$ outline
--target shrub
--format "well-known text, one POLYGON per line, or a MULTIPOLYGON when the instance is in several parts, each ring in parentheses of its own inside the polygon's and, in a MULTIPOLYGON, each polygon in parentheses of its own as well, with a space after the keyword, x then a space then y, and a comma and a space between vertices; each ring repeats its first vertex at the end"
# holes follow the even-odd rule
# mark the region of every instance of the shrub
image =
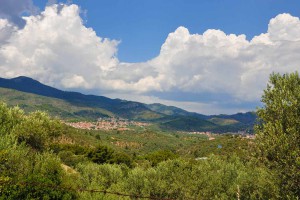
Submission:
POLYGON ((16 137, 19 143, 25 142, 23 143, 25 143, 34 149, 39 150, 44 150, 48 145, 51 140, 55 137, 57 137, 63 133, 63 127, 61 123, 57 120, 54 120, 50 118, 47 114, 43 112, 38 111, 33 113, 32 113, 27 116, 25 116, 21 123, 17 124, 14 128, 12 132, 16 137))

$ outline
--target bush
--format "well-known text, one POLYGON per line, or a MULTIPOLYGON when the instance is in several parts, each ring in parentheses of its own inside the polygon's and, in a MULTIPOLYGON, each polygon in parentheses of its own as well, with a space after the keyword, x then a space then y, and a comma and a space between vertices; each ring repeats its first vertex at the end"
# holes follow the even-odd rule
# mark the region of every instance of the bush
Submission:
MULTIPOLYGON (((121 182, 123 180, 128 168, 125 167, 120 165, 116 165, 106 164, 100 165, 93 163, 90 163, 86 164, 80 164, 77 166, 77 170, 80 174, 81 176, 80 180, 81 186, 81 188, 87 189, 91 189, 104 190, 115 192, 120 192, 120 188, 118 188, 117 184, 121 182)), ((80 193, 80 195, 79 199, 84 199, 88 200, 93 199, 116 199, 116 196, 112 195, 106 195, 102 193, 95 193, 95 194, 84 192, 86 193, 80 193)))
POLYGON ((46 113, 37 111, 28 115, 29 116, 25 116, 21 123, 17 124, 14 128, 12 132, 16 137, 18 142, 20 143, 24 142, 25 143, 34 149, 39 150, 43 150, 48 146, 50 141, 55 137, 57 137, 63 133, 63 127, 61 123, 57 120, 54 120, 49 117, 46 113))
POLYGON ((114 151, 110 148, 106 146, 102 146, 98 145, 95 149, 89 151, 87 155, 87 156, 92 162, 100 164, 107 163, 109 163, 113 156, 114 151))
POLYGON ((75 167, 77 164, 87 161, 87 158, 83 155, 75 155, 73 152, 69 151, 61 151, 58 153, 58 157, 62 160, 61 161, 68 166, 75 167))
POLYGON ((64 180, 65 174, 61 167, 61 164, 59 159, 51 154, 47 153, 39 154, 33 152, 25 146, 6 146, 4 151, 2 143, 4 139, 0 139, 0 161, 1 171, 0 175, 1 179, 6 179, 7 181, 5 185, 1 187, 0 194, 0 199, 65 199, 75 198, 76 194, 67 190, 62 187, 64 180))
POLYGON ((95 149, 90 150, 87 155, 88 158, 93 162, 99 164, 109 163, 114 164, 125 164, 129 167, 131 167, 133 165, 131 157, 127 154, 125 153, 115 152, 112 148, 105 146, 98 145, 95 149))
POLYGON ((159 165, 157 164, 163 161, 166 161, 170 159, 174 159, 178 157, 177 155, 172 152, 168 150, 161 150, 151 153, 147 154, 144 158, 150 162, 152 166, 154 166, 159 165))
POLYGON ((12 108, 8 108, 6 104, 0 102, 0 135, 2 136, 6 134, 10 134, 13 129, 16 125, 20 124, 24 118, 24 114, 23 110, 22 110, 17 107, 12 108))
POLYGON ((55 137, 62 133, 61 125, 59 121, 50 119, 45 113, 36 112, 26 116, 23 111, 16 107, 14 108, 9 108, 4 104, 0 104, 0 128, 1 132, 0 143, 0 180, 6 183, 0 186, 0 199, 72 199, 76 198, 76 194, 65 189, 62 186, 67 177, 66 173, 62 169, 60 160, 57 157, 50 153, 45 152, 41 153, 32 150, 32 148, 36 150, 44 150, 51 138, 55 137))
MULTIPOLYGON (((211 156, 206 160, 197 161, 177 159, 160 162, 156 167, 145 168, 137 167, 132 169, 122 166, 105 164, 101 165, 93 164, 79 164, 77 170, 81 173, 82 187, 90 189, 95 189, 128 194, 135 196, 144 196, 153 198, 190 199, 237 199, 239 194, 239 199, 279 199, 278 186, 273 174, 266 167, 258 167, 251 162, 243 163, 238 157, 234 156, 227 160, 222 159, 216 156, 211 156)), ((88 194, 84 194, 79 198, 86 199, 114 199, 118 197, 111 195, 96 194, 94 195, 88 194)))

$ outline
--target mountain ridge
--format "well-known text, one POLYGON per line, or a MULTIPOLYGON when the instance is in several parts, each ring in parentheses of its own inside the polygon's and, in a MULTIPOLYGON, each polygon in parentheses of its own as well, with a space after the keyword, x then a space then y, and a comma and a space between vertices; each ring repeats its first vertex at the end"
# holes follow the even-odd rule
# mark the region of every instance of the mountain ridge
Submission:
POLYGON ((45 85, 31 78, 23 76, 9 79, 0 78, 0 87, 2 87, 39 95, 49 97, 65 100, 69 102, 78 106, 100 107, 107 110, 111 112, 117 112, 121 117, 133 119, 135 114, 134 112, 142 113, 150 115, 151 113, 155 118, 162 117, 157 113, 155 113, 149 109, 143 104, 138 102, 128 101, 117 99, 111 99, 103 96, 89 95, 85 95, 78 92, 74 92, 64 91, 45 85))
MULTIPOLYGON (((65 101, 73 106, 84 108, 84 109, 77 111, 84 116, 89 116, 89 114, 94 117, 101 116, 113 115, 131 120, 146 121, 157 123, 163 128, 175 130, 193 131, 206 130, 217 130, 221 127, 227 130, 238 130, 247 128, 248 130, 253 125, 256 117, 253 112, 239 113, 232 115, 205 115, 193 112, 189 112, 183 109, 172 106, 167 106, 159 103, 151 104, 144 104, 139 102, 116 99, 112 99, 103 96, 87 95, 77 92, 63 91, 43 84, 38 81, 28 77, 21 76, 10 79, 0 78, 0 87, 51 98, 59 99, 65 101)), ((52 107, 55 109, 52 105, 48 103, 47 107, 52 107)))

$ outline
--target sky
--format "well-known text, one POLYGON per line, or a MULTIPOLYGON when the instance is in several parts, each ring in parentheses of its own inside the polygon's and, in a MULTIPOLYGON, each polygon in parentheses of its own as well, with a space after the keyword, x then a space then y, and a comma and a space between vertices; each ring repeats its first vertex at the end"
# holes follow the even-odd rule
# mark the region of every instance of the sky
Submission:
POLYGON ((260 105, 260 99, 271 72, 288 73, 300 70, 300 0, 200 0, 96 0, 50 1, 44 0, 0 0, 0 69, 2 77, 10 78, 22 75, 31 77, 51 86, 61 89, 149 103, 161 103, 204 114, 228 114, 255 110, 260 105))

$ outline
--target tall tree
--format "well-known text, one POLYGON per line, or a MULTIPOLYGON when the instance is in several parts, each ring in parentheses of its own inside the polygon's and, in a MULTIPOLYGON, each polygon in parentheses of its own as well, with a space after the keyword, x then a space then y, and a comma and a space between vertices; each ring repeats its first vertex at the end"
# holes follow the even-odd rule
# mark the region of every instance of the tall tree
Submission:
POLYGON ((262 108, 258 109, 257 113, 260 121, 256 128, 257 143, 259 158, 270 168, 276 172, 281 184, 283 198, 291 198, 300 197, 300 78, 298 72, 281 75, 277 73, 270 74, 270 79, 267 87, 264 91, 262 98, 264 105, 262 108))

